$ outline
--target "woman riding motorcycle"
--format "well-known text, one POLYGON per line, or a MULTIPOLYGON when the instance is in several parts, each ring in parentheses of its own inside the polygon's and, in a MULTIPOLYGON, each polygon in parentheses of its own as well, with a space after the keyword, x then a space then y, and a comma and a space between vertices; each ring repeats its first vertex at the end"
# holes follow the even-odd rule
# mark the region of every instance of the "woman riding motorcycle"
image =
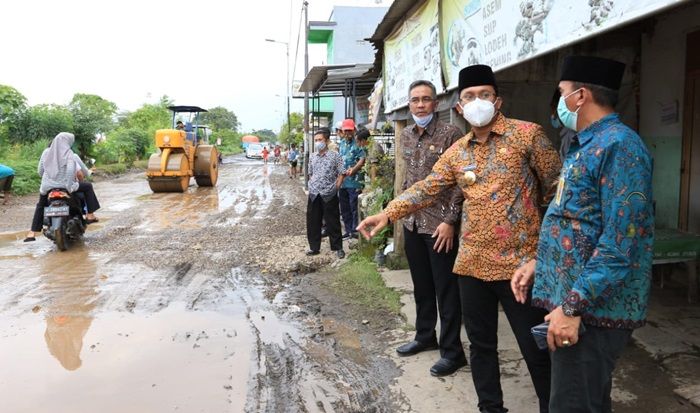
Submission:
POLYGON ((81 181, 81 176, 89 176, 90 172, 78 155, 73 152, 71 148, 75 139, 73 134, 66 132, 60 132, 53 140, 50 146, 43 151, 38 166, 38 173, 42 177, 40 189, 40 197, 35 209, 30 231, 28 232, 24 242, 36 241, 35 234, 41 231, 43 223, 43 213, 48 201, 48 193, 51 189, 62 188, 71 193, 80 192, 84 194, 87 210, 86 220, 88 224, 99 221, 94 213, 100 206, 91 183, 81 181))

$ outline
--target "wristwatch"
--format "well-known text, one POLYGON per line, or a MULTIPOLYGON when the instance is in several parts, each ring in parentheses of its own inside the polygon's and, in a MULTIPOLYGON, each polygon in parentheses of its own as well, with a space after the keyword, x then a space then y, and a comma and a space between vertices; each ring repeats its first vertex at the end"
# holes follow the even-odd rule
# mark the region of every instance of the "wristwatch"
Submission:
POLYGON ((566 300, 562 303, 562 310, 565 316, 570 317, 576 317, 581 316, 581 312, 572 304, 566 300))

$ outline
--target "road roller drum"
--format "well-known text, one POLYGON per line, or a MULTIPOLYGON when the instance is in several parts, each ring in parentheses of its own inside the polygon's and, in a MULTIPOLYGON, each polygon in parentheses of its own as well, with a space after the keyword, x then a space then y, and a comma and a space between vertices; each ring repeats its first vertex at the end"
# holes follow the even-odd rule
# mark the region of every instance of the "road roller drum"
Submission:
POLYGON ((195 156, 194 176, 198 186, 215 186, 218 179, 218 151, 214 145, 198 145, 196 149, 195 156))
POLYGON ((180 153, 168 154, 166 151, 159 154, 153 154, 149 159, 147 172, 149 185, 153 192, 183 192, 188 188, 191 174, 188 158, 184 153, 180 153), (164 171, 161 170, 161 162, 163 156, 168 156, 164 171))

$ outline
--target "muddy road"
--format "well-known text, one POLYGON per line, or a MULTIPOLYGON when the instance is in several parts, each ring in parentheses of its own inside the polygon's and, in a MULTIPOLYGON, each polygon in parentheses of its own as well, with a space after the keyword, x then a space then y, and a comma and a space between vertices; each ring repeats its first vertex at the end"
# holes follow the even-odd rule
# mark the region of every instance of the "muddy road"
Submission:
MULTIPOLYGON (((471 412, 477 402, 468 367, 450 377, 434 378, 427 374, 438 352, 428 352, 405 358, 396 357, 394 349, 414 336, 410 275, 398 271, 384 279, 403 296, 405 319, 347 301, 334 285, 338 261, 325 242, 319 256, 305 257, 305 198, 301 182, 290 179, 285 166, 267 165, 238 156, 225 159, 217 188, 190 187, 185 194, 151 194, 143 173, 131 173, 115 179, 101 179, 94 185, 103 207, 97 214, 101 221, 90 226, 83 243, 60 253, 44 236, 31 243, 22 242, 33 212, 35 196, 12 199, 8 208, 0 205, 0 412, 118 413, 203 412, 339 412, 471 412)), ((693 392, 697 383, 697 347, 660 346, 658 338, 669 333, 653 330, 653 325, 671 326, 682 312, 687 320, 686 336, 697 330, 698 306, 662 309, 658 302, 652 305, 652 327, 645 327, 647 346, 631 345, 618 365, 613 393, 616 412, 699 412, 673 393, 680 386, 693 392)), ((514 413, 538 412, 534 390, 505 316, 500 316, 499 343, 505 403, 514 413)))
POLYGON ((151 194, 143 174, 130 174, 94 185, 103 207, 98 213, 101 222, 91 225, 83 243, 61 253, 43 236, 33 243, 22 243, 34 207, 30 199, 14 199, 9 210, 3 210, 0 238, 0 394, 4 412, 243 412, 300 412, 393 411, 389 385, 397 370, 388 358, 366 356, 366 348, 382 341, 381 332, 357 332, 357 326, 347 325, 321 314, 321 306, 312 295, 303 293, 300 283, 315 284, 296 275, 335 262, 329 250, 314 258, 305 258, 304 197, 300 183, 291 181, 284 166, 266 165, 237 156, 225 159, 217 188, 190 187, 185 194, 151 194))

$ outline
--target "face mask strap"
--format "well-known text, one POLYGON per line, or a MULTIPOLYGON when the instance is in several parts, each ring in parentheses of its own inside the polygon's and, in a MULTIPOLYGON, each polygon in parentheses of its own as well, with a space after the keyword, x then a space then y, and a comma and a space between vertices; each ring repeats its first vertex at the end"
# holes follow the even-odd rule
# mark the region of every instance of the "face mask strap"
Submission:
MULTIPOLYGON (((566 100, 566 99, 576 93, 583 90, 585 88, 581 87, 573 91, 562 99, 564 99, 565 102, 566 100)), ((572 112, 574 113, 578 113, 582 106, 578 106, 575 111, 572 112)))

